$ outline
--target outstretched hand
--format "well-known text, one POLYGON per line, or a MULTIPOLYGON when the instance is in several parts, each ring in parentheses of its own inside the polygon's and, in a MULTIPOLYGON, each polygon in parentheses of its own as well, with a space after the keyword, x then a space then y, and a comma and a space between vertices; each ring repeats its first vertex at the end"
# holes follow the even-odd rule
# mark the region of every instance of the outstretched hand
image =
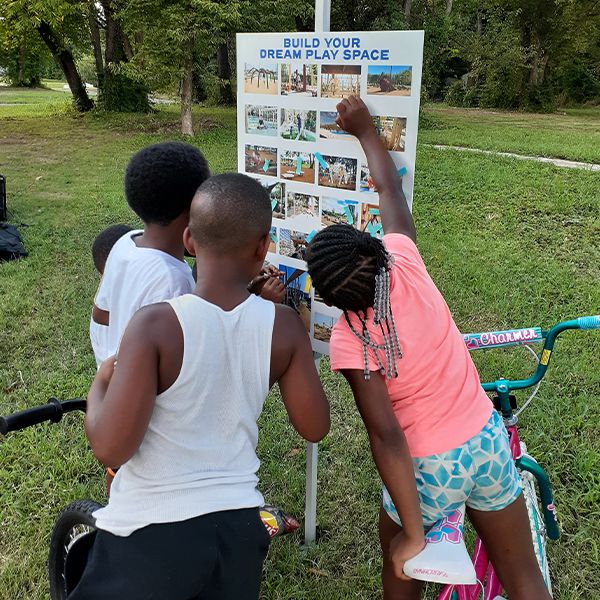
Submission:
POLYGON ((336 107, 338 114, 336 122, 344 131, 359 138, 369 131, 374 130, 374 127, 371 116, 367 107, 363 100, 359 97, 355 96, 350 96, 341 101, 336 107))

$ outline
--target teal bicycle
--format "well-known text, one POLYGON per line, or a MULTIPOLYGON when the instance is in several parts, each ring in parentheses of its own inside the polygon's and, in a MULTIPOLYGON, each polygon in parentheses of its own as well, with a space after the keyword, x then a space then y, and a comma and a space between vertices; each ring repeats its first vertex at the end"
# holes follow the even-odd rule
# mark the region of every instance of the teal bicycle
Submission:
MULTIPOLYGON (((494 406, 502 415, 509 436, 512 455, 520 474, 529 517, 532 539, 537 559, 548 589, 552 595, 551 579, 546 551, 546 539, 557 540, 560 535, 551 485, 547 474, 529 453, 517 430, 518 416, 532 401, 548 368, 557 336, 566 330, 579 330, 600 329, 600 315, 580 318, 559 323, 547 331, 538 327, 463 335, 465 342, 470 351, 519 345, 525 345, 537 361, 537 368, 529 378, 518 380, 499 379, 482 385, 486 392, 493 394, 494 406), (522 406, 517 410, 517 401, 513 391, 534 388, 522 406), (539 355, 529 345, 543 342, 542 350, 539 355)), ((472 556, 468 555, 463 536, 465 507, 461 507, 437 522, 427 533, 425 550, 406 563, 404 570, 407 575, 416 579, 444 584, 437 600, 503 600, 503 590, 481 540, 477 537, 472 556)))

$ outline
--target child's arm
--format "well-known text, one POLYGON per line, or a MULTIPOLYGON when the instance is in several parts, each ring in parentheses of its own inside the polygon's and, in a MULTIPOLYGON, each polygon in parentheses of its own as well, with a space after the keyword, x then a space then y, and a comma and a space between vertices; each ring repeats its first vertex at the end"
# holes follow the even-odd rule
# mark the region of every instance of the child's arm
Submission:
POLYGON ((375 372, 369 380, 365 380, 363 371, 355 370, 345 370, 341 372, 350 384, 358 408, 367 430, 373 457, 382 480, 388 491, 402 523, 402 531, 391 545, 391 557, 397 577, 404 578, 403 571, 404 562, 419 553, 424 548, 424 532, 419 500, 416 487, 412 461, 404 434, 395 417, 384 379, 375 372))
POLYGON ((370 174, 379 193, 379 203, 384 233, 401 233, 416 241, 416 236, 414 222, 403 191, 401 179, 398 175, 394 162, 385 148, 374 127, 371 116, 364 102, 356 96, 352 96, 337 104, 337 110, 339 115, 337 122, 346 132, 356 136, 359 140, 367 158, 370 174))
POLYGON ((157 393, 171 384, 177 377, 177 358, 181 362, 183 342, 182 333, 178 339, 177 318, 168 304, 155 304, 142 309, 134 315, 126 329, 119 350, 118 365, 113 357, 102 363, 88 394, 85 422, 85 430, 93 452, 97 459, 107 467, 116 468, 125 463, 138 449, 145 435, 153 411, 157 393), (159 352, 162 358, 159 362, 159 352))
POLYGON ((296 431, 308 441, 318 442, 330 431, 330 416, 329 405, 316 369, 310 341, 305 327, 297 313, 292 309, 283 305, 276 305, 276 311, 271 354, 271 386, 277 381, 291 423, 296 431))

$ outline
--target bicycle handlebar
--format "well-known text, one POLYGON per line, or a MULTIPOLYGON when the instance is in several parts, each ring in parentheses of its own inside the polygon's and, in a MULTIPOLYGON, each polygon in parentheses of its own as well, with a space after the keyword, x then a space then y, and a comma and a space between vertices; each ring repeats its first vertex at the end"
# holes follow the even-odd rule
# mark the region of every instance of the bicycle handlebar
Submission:
POLYGON ((556 338, 562 332, 571 329, 600 329, 600 315, 594 315, 575 319, 559 323, 547 331, 543 331, 538 328, 534 328, 475 334, 468 334, 464 337, 469 349, 479 349, 512 345, 521 345, 533 342, 545 341, 536 371, 527 379, 515 380, 500 379, 494 382, 481 383, 485 391, 506 394, 510 391, 532 387, 538 383, 546 373, 556 338), (537 333, 541 331, 541 338, 534 336, 533 332, 537 333), (481 339, 490 341, 486 344, 481 343, 481 339), (524 339, 525 335, 530 336, 529 339, 524 339))
POLYGON ((60 421, 64 413, 80 410, 85 412, 86 406, 86 400, 81 398, 72 399, 61 402, 55 398, 50 398, 48 403, 44 405, 21 411, 0 418, 0 434, 5 435, 9 432, 23 429, 46 421, 50 421, 56 423, 60 421))

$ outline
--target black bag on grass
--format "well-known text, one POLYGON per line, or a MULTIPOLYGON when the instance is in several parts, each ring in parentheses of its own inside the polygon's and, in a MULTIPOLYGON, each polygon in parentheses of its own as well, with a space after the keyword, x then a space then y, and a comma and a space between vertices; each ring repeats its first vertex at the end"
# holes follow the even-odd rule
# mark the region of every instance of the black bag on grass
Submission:
POLYGON ((17 228, 7 223, 0 223, 0 261, 4 261, 16 259, 27 256, 27 252, 23 244, 21 236, 17 228))

